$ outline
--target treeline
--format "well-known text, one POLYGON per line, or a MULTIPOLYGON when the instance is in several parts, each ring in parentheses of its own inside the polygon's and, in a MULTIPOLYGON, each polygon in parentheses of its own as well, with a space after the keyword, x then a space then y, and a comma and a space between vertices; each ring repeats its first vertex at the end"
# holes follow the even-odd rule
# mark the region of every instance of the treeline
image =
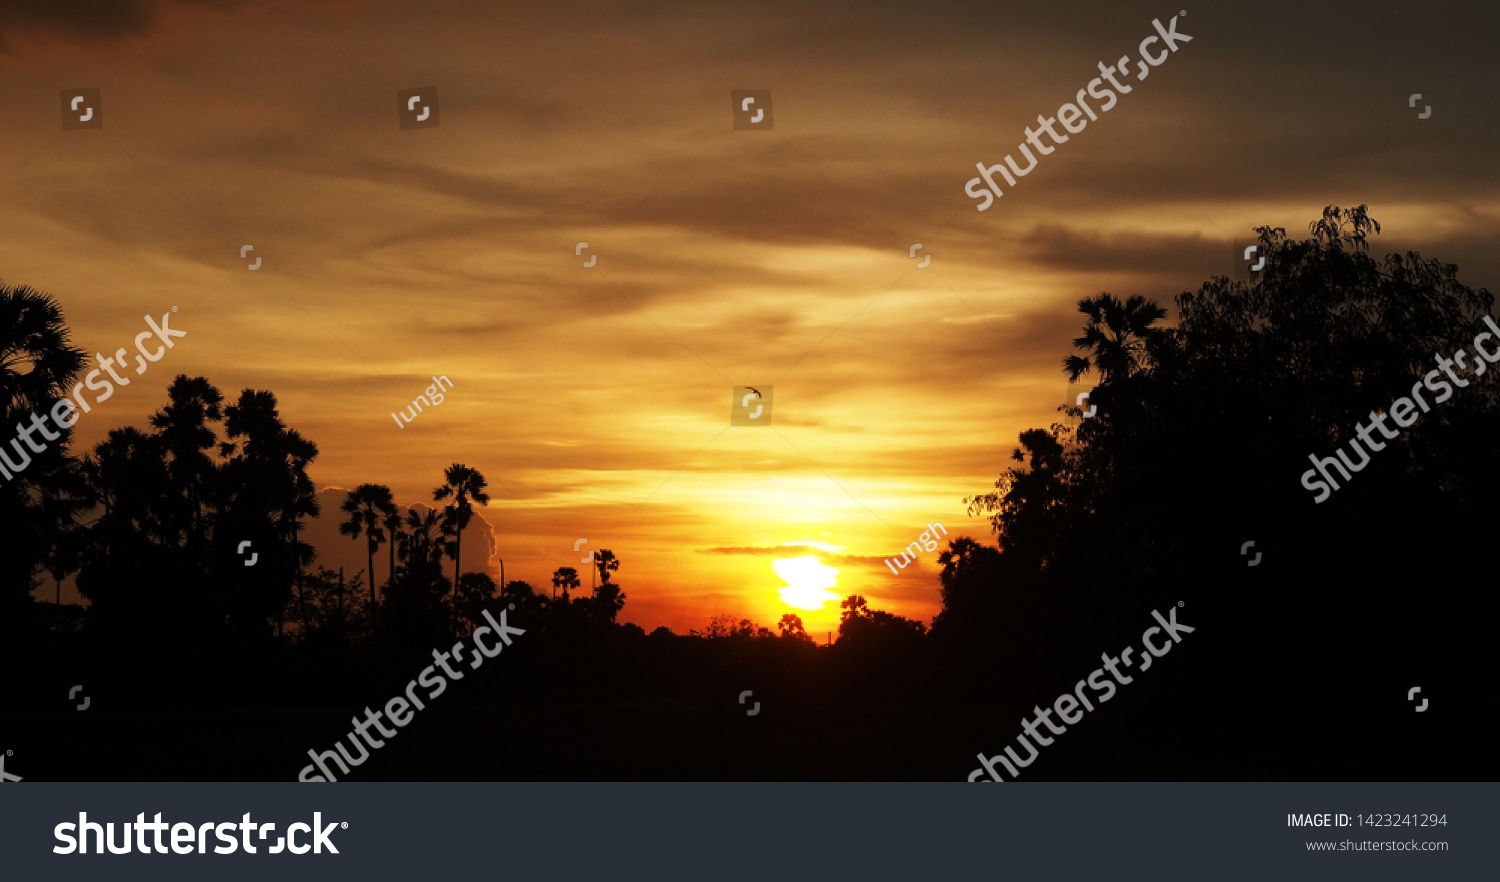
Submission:
MULTIPOLYGON (((13 544, 0 575, 7 632, 33 640, 77 638, 94 658, 196 671, 207 658, 247 701, 327 701, 379 676, 409 677, 405 666, 470 628, 486 603, 514 604, 513 620, 529 630, 491 697, 537 695, 615 698, 708 683, 728 689, 758 669, 870 697, 892 687, 965 696, 1056 694, 1058 674, 1147 628, 1151 610, 1174 606, 1203 639, 1150 676, 1196 696, 1205 714, 1234 718, 1249 703, 1317 713, 1331 704, 1355 720, 1412 670, 1459 670, 1495 611, 1490 591, 1464 573, 1485 571, 1493 522, 1488 509, 1500 486, 1500 385, 1467 366, 1468 386, 1424 415, 1323 504, 1299 482, 1312 456, 1327 457, 1366 419, 1434 368, 1434 357, 1469 344, 1494 298, 1457 282, 1457 267, 1411 253, 1372 259, 1368 239, 1380 229, 1364 208, 1329 207, 1300 242, 1278 228, 1258 229, 1265 265, 1250 281, 1215 277, 1177 298, 1176 327, 1161 326, 1167 311, 1142 297, 1089 296, 1078 304, 1086 325, 1062 367, 1070 379, 1094 378, 1096 415, 1026 431, 995 487, 965 500, 972 514, 989 516, 997 545, 957 536, 939 556, 941 611, 929 627, 845 597, 837 645, 824 652, 789 613, 774 630, 728 615, 683 636, 618 623, 626 599, 613 553, 597 555, 597 587, 585 594, 577 570, 563 568, 542 588, 459 570, 460 547, 475 504, 487 502, 484 477, 462 464, 449 467, 428 511, 400 510, 382 485, 362 484, 343 503, 345 536, 366 542, 367 571, 346 581, 316 566, 300 532, 318 504, 306 471, 318 448, 280 420, 272 393, 247 390, 231 405, 203 378, 177 377, 147 430, 118 429, 86 456, 71 458, 64 438, 0 491, 0 517, 13 544), (64 634, 29 601, 40 577, 73 574, 93 605, 80 634, 64 634), (1309 670, 1340 668, 1362 658, 1370 674, 1337 692, 1285 692, 1309 670), (236 549, 247 539, 262 557, 249 569, 236 549), (1250 540, 1263 560, 1252 568, 1239 551, 1250 540), (370 578, 383 551, 385 579, 370 578)), ((27 358, 32 370, 4 374, 6 426, 53 401, 84 366, 51 299, 21 289, 2 290, 7 365, 27 358)))

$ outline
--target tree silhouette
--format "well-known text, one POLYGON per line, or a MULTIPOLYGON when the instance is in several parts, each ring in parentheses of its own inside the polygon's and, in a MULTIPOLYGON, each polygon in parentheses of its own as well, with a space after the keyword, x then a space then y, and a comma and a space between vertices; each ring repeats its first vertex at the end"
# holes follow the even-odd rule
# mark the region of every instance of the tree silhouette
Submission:
POLYGON ((348 517, 339 527, 340 533, 356 540, 363 534, 367 539, 367 576, 370 586, 370 600, 375 601, 374 584, 373 557, 382 542, 386 541, 385 525, 398 516, 391 489, 386 486, 366 483, 360 485, 348 493, 340 508, 348 517))
POLYGON ((593 565, 597 570, 601 579, 600 585, 595 589, 590 599, 590 613, 594 621, 600 624, 613 624, 619 612, 626 602, 626 596, 617 584, 610 580, 610 573, 619 570, 621 562, 610 549, 600 549, 594 557, 593 565))
MULTIPOLYGON (((1458 580, 1433 580, 1430 555, 1393 551, 1439 547, 1453 573, 1481 566, 1488 501, 1500 492, 1500 387, 1478 357, 1493 296, 1460 284, 1455 266, 1410 253, 1371 257, 1370 238, 1381 229, 1365 208, 1327 207, 1299 242, 1279 228, 1257 228, 1266 265, 1250 282, 1217 276, 1177 298, 1178 327, 1159 331, 1146 322, 1163 311, 1144 301, 1130 318, 1092 298, 1081 309, 1102 327, 1079 339, 1108 378, 1108 406, 1080 426, 1026 430, 1016 457, 1030 467, 1007 471, 990 492, 969 499, 973 511, 989 514, 1002 552, 981 585, 969 580, 963 554, 945 561, 943 630, 964 620, 969 600, 1004 595, 1004 614, 987 609, 988 641, 1007 648, 1005 667, 1036 669, 1050 653, 1089 648, 1110 637, 1110 623, 1180 604, 1219 635, 1187 677, 1224 676, 1211 688, 1243 705, 1278 706, 1284 714, 1358 715, 1357 705, 1329 708, 1275 691, 1303 671, 1400 648, 1405 661, 1442 657, 1456 669, 1467 664, 1454 654, 1485 639, 1477 630, 1494 604, 1458 580), (1341 488, 1327 499, 1314 496, 1317 462, 1352 449, 1399 396, 1422 404, 1409 428, 1375 439, 1359 474, 1336 474, 1341 488), (1271 630, 1298 652, 1269 659, 1251 675, 1232 659, 1271 630), (1236 553, 1252 538, 1288 568, 1269 582, 1236 553), (1442 358, 1464 350, 1473 360, 1456 366, 1448 396, 1442 358), (1467 609, 1463 622, 1444 623, 1438 609, 1467 609), (1273 611, 1297 609, 1296 621, 1282 627, 1273 611), (1418 585, 1425 603, 1410 603, 1418 585)), ((1235 709, 1209 702, 1198 713, 1222 721, 1234 720, 1235 709)), ((1070 372, 1084 367, 1076 355, 1067 365, 1070 372)))
POLYGON ((479 471, 455 462, 444 472, 445 484, 434 490, 433 495, 434 501, 441 501, 452 497, 454 501, 444 508, 444 517, 456 538, 453 545, 454 575, 455 592, 459 581, 462 531, 469 525, 473 515, 472 501, 487 505, 490 497, 484 492, 487 482, 479 471))
POLYGON ((385 533, 388 546, 389 558, 388 583, 396 577, 396 552, 403 535, 403 515, 400 507, 393 505, 391 510, 383 516, 381 526, 385 533))
POLYGON ((560 588, 563 593, 563 602, 567 604, 569 596, 567 591, 571 588, 576 589, 582 585, 575 568, 571 567, 561 567, 556 570, 552 578, 553 592, 553 600, 556 601, 556 591, 560 588))
POLYGON ((410 509, 406 518, 406 530, 399 536, 398 556, 404 565, 387 593, 387 601, 382 620, 392 642, 398 646, 414 649, 446 637, 456 623, 456 594, 449 600, 449 583, 442 573, 443 555, 452 553, 452 543, 449 539, 449 526, 435 509, 422 512, 410 509))
POLYGON ((785 613, 781 618, 777 626, 780 632, 780 636, 785 639, 811 643, 813 639, 807 635, 802 619, 794 613, 785 613))
POLYGON ((611 550, 607 549, 601 549, 594 555, 593 565, 598 571, 601 583, 608 584, 610 580, 610 573, 619 569, 620 563, 611 550))
POLYGON ((1070 355, 1064 359, 1064 368, 1071 382, 1093 371, 1099 372, 1101 385, 1127 376, 1144 366, 1148 345, 1160 333, 1150 325, 1166 316, 1166 310, 1138 295, 1132 295, 1123 302, 1106 292, 1080 301, 1078 311, 1089 317, 1083 335, 1074 340, 1074 346, 1088 351, 1084 356, 1070 355))
POLYGON ((170 507, 162 513, 168 519, 169 541, 205 545, 207 537, 207 509, 211 502, 219 467, 211 455, 218 440, 213 424, 223 420, 223 394, 205 379, 178 375, 168 389, 169 403, 150 418, 149 423, 159 438, 169 460, 168 475, 175 492, 171 498, 170 507))
POLYGON ((0 283, 0 410, 8 426, 30 413, 49 410, 57 399, 66 396, 81 374, 86 356, 82 350, 72 345, 60 306, 51 296, 25 286, 13 287, 0 283))
POLYGON ((318 447, 282 422, 272 392, 244 389, 236 403, 224 408, 225 442, 219 446, 225 461, 222 472, 225 494, 221 501, 221 518, 236 529, 231 535, 215 536, 223 557, 231 543, 269 533, 271 558, 266 572, 226 579, 235 595, 230 617, 245 634, 260 631, 260 622, 285 610, 286 599, 300 583, 303 570, 317 558, 315 549, 300 538, 306 518, 318 516, 320 509, 315 486, 306 471, 318 454, 318 447))
POLYGON ((498 587, 492 577, 482 572, 464 574, 461 578, 456 594, 457 617, 461 630, 470 632, 487 621, 483 617, 483 612, 494 604, 498 587))
POLYGON ((441 518, 437 511, 430 509, 422 513, 410 508, 405 519, 405 530, 398 538, 398 556, 408 569, 415 567, 430 568, 439 563, 452 543, 447 542, 448 526, 441 518))
POLYGON ((869 607, 867 599, 860 595, 850 595, 841 602, 841 618, 839 630, 839 645, 853 648, 863 653, 890 655, 897 651, 914 645, 927 630, 923 623, 869 607))
POLYGON ((520 619, 525 622, 543 624, 545 611, 548 606, 548 596, 538 594, 529 583, 517 580, 511 580, 501 589, 500 600, 507 604, 514 604, 520 619))
MULTIPOLYGON (((55 298, 25 286, 0 285, 0 417, 7 433, 22 421, 51 409, 56 401, 67 396, 83 372, 85 353, 71 344, 62 311, 55 298)), ((71 436, 71 428, 58 431, 60 437, 42 452, 25 451, 20 438, 0 440, 0 454, 10 476, 0 473, 0 533, 6 537, 6 552, 0 556, 0 621, 0 626, 22 622, 21 608, 30 600, 33 573, 39 565, 58 522, 56 518, 38 517, 33 489, 46 489, 49 479, 62 473, 66 445, 71 436), (24 467, 27 456, 34 459, 30 467, 24 467)))
POLYGON ((591 600, 591 609, 594 620, 600 624, 613 624, 626 602, 627 596, 616 582, 604 582, 596 590, 591 600))
POLYGON ((746 618, 736 618, 733 614, 724 613, 712 617, 705 631, 690 630, 689 635, 713 639, 736 638, 742 639, 775 637, 774 632, 746 618))

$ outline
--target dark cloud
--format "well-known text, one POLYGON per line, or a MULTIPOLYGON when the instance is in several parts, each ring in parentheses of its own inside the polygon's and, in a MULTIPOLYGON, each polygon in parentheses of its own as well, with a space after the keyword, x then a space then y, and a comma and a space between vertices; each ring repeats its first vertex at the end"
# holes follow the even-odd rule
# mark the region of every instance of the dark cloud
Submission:
POLYGON ((47 33, 80 44, 100 44, 149 33, 155 28, 165 8, 173 5, 226 11, 240 5, 236 0, 47 0, 43 2, 28 0, 0 0, 0 48, 7 52, 30 31, 47 33))
POLYGON ((20 32, 28 30, 44 31, 80 43, 97 43, 148 32, 156 19, 155 9, 161 4, 152 0, 51 0, 42 4, 25 0, 3 0, 0 4, 0 45, 8 49, 20 32))

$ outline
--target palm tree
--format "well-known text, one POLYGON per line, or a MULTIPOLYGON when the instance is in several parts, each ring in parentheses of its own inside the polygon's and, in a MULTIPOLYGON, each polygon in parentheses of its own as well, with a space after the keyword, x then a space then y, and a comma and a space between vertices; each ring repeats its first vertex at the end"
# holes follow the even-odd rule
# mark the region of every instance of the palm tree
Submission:
MULTIPOLYGON (((306 518, 317 517, 321 510, 316 487, 306 470, 319 453, 317 445, 289 427, 280 418, 274 393, 244 388, 237 402, 223 408, 226 442, 220 444, 220 454, 228 460, 223 467, 220 512, 239 512, 235 517, 264 518, 286 552, 291 576, 284 585, 286 597, 277 597, 283 589, 275 584, 264 584, 244 598, 263 611, 276 611, 279 626, 293 588, 300 595, 304 570, 316 560, 316 548, 301 539, 306 518)), ((256 628, 256 614, 247 610, 242 612, 244 626, 256 628)))
POLYGON ((479 471, 455 462, 444 473, 445 484, 435 489, 433 495, 434 501, 441 501, 453 496, 453 502, 443 509, 445 524, 449 526, 456 538, 453 555, 455 569, 454 589, 456 593, 461 567, 461 538, 463 529, 470 523, 473 515, 472 501, 487 505, 490 497, 484 492, 487 482, 479 471))
MULTIPOLYGON (((0 421, 7 432, 20 421, 53 408, 57 400, 66 397, 83 372, 86 354, 69 342, 69 333, 59 304, 52 297, 24 286, 13 287, 0 284, 0 421)), ((0 483, 0 533, 6 536, 6 553, 0 556, 0 621, 0 625, 21 621, 22 617, 5 612, 11 603, 23 604, 28 601, 34 571, 46 552, 47 538, 39 531, 32 488, 48 491, 49 474, 55 473, 53 461, 44 467, 40 461, 24 474, 18 472, 0 483)), ((47 460, 63 456, 66 435, 46 455, 47 460)))
POLYGON ((601 583, 609 584, 609 572, 619 570, 620 562, 610 549, 600 549, 594 557, 593 566, 597 569, 601 583))
POLYGON ((208 508, 214 503, 212 491, 219 468, 210 455, 219 439, 212 424, 224 418, 224 395, 204 378, 179 375, 168 388, 169 403, 150 418, 149 423, 156 430, 169 456, 168 471, 174 491, 167 501, 173 530, 184 544, 208 545, 208 508))
POLYGON ((1122 379, 1144 367, 1149 357, 1149 345, 1164 331, 1151 327, 1152 323, 1167 316, 1165 309, 1139 295, 1133 295, 1123 302, 1106 292, 1096 297, 1088 297, 1079 301, 1078 310, 1089 318, 1083 335, 1073 341, 1073 347, 1086 350, 1086 355, 1069 355, 1064 360, 1064 368, 1071 383, 1092 370, 1098 370, 1101 385, 1115 379, 1122 379))
POLYGON ((431 509, 421 515, 414 509, 409 509, 405 521, 407 530, 397 535, 398 551, 401 560, 407 564, 407 573, 411 571, 413 565, 421 566, 435 564, 453 544, 444 541, 443 537, 449 535, 447 525, 441 521, 437 512, 431 509))
POLYGON ((388 586, 394 579, 396 572, 396 553, 398 545, 404 535, 403 530, 403 517, 399 506, 393 506, 391 510, 384 515, 382 526, 386 533, 389 555, 389 576, 387 582, 388 586))
POLYGON ((383 485, 365 483, 349 492, 340 509, 349 517, 339 528, 340 533, 354 539, 364 535, 367 539, 367 577, 369 581, 371 603, 375 601, 373 556, 381 544, 387 540, 387 534, 383 529, 397 513, 391 489, 383 485))
POLYGON ((54 298, 25 286, 13 287, 0 284, 0 416, 8 427, 28 413, 51 408, 56 400, 66 396, 85 365, 86 353, 71 344, 60 306, 54 298))
POLYGON ((568 588, 579 588, 581 583, 575 568, 569 567, 560 567, 554 574, 552 578, 553 590, 552 598, 555 602, 557 589, 562 588, 564 601, 568 601, 568 588))

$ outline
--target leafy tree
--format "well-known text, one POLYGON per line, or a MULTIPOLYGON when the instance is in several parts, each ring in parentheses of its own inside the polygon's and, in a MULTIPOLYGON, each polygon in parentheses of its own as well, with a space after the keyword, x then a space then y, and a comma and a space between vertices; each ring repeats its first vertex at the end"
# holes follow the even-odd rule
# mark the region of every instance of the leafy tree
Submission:
POLYGON ((337 650, 345 649, 354 644, 368 642, 373 636, 374 606, 364 594, 361 575, 357 574, 345 584, 339 573, 318 566, 317 571, 305 578, 300 598, 290 601, 286 617, 292 625, 290 632, 294 642, 337 650))
POLYGON ((909 619, 880 610, 871 609, 862 595, 850 595, 841 602, 840 644, 846 647, 853 646, 859 650, 889 652, 902 647, 914 646, 926 632, 926 627, 922 622, 909 619))
POLYGON ((599 586, 594 595, 590 600, 594 621, 600 624, 613 624, 628 598, 617 583, 605 582, 599 586))
MULTIPOLYGON (((460 627, 460 633, 470 633, 485 622, 483 612, 495 604, 498 587, 493 579, 487 573, 477 572, 462 574, 456 594, 457 617, 460 627)), ((509 585, 525 585, 525 583, 513 582, 509 585)), ((511 589, 513 593, 518 589, 511 589)))
POLYGON ((500 600, 506 604, 514 604, 518 616, 523 622, 540 624, 545 622, 545 615, 548 605, 548 596, 537 593, 531 585, 524 581, 512 580, 505 585, 501 592, 500 600))
POLYGON ((781 638, 800 642, 813 643, 812 638, 807 635, 802 619, 794 613, 785 613, 778 623, 781 638))
MULTIPOLYGON (((1164 311, 1145 301, 1134 309, 1081 305, 1097 328, 1077 341, 1090 352, 1065 364, 1075 374, 1087 364, 1106 376, 1098 415, 1075 428, 1030 429, 1021 436, 1025 469, 1013 469, 969 503, 990 516, 1002 551, 987 585, 946 593, 942 624, 958 622, 965 597, 1004 596, 1004 616, 991 619, 994 644, 1032 647, 1023 660, 1030 668, 1045 667, 1047 655, 1117 639, 1118 621, 1182 605, 1217 636, 1186 677, 1222 677, 1199 691, 1280 707, 1285 714, 1315 713, 1354 721, 1375 698, 1359 686, 1330 706, 1271 690, 1305 671, 1396 650, 1401 665, 1438 663, 1464 670, 1466 648, 1484 643, 1475 623, 1489 620, 1494 603, 1458 579, 1433 579, 1430 556, 1391 549, 1443 548, 1445 570, 1482 568, 1488 503, 1500 490, 1500 388, 1473 352, 1479 348, 1494 297, 1459 283, 1457 267, 1410 252, 1372 258, 1369 245, 1380 227, 1365 208, 1328 206, 1300 242, 1280 228, 1257 228, 1266 265, 1250 282, 1215 277, 1177 298, 1177 328, 1150 327, 1164 311), (1368 463, 1346 477, 1333 469, 1340 489, 1317 496, 1315 462, 1342 452, 1361 463, 1357 426, 1369 430, 1399 396, 1420 403, 1415 422, 1391 435, 1373 434, 1368 463), (1275 653, 1252 671, 1234 662, 1268 632, 1296 652, 1275 653), (1252 539, 1284 568, 1275 580, 1245 566, 1240 547, 1252 539), (1436 610, 1466 610, 1462 622, 1443 619, 1436 610), (1440 361, 1461 350, 1473 359, 1466 364, 1440 361), (1429 379, 1452 385, 1443 403, 1429 379), (1420 589, 1425 602, 1414 606, 1411 591, 1420 589)), ((1209 718, 1232 721, 1237 710, 1208 702, 1199 711, 1209 718)), ((964 585, 963 563, 954 563, 955 585, 964 585)))
POLYGON ((768 638, 776 636, 772 631, 745 618, 736 619, 733 615, 725 613, 712 617, 705 631, 691 630, 689 635, 715 639, 733 638, 746 639, 760 637, 768 638))

